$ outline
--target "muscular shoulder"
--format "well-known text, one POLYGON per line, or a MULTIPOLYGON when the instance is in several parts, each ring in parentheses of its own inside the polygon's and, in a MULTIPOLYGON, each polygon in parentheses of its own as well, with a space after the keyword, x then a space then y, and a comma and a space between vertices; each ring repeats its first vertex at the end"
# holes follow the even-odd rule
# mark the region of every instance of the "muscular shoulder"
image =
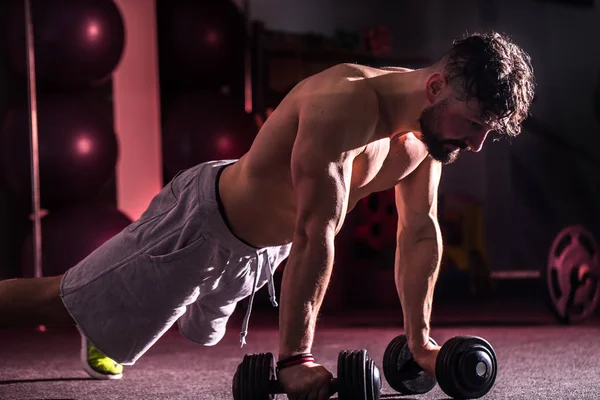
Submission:
POLYGON ((411 163, 415 168, 425 161, 429 162, 432 160, 427 160, 428 152, 424 143, 419 139, 416 136, 413 132, 407 132, 407 133, 394 136, 391 140, 391 147, 397 150, 400 149, 404 152, 411 161, 411 163))
POLYGON ((304 98, 308 100, 315 100, 317 95, 339 96, 340 99, 354 98, 358 99, 364 97, 368 99, 373 97, 374 93, 373 89, 367 84, 364 73, 350 64, 339 64, 335 66, 325 70, 306 79, 302 83, 300 87, 304 98))
POLYGON ((366 127, 376 120, 379 114, 379 108, 377 95, 369 84, 354 73, 347 66, 342 64, 314 76, 305 82, 298 96, 298 102, 300 117, 311 118, 315 117, 338 121, 340 127, 350 124, 366 127))
POLYGON ((372 137, 378 120, 378 101, 376 95, 369 86, 360 81, 354 82, 343 79, 343 75, 333 74, 317 77, 304 83, 300 93, 295 93, 298 121, 298 129, 294 147, 294 154, 303 154, 305 163, 315 157, 321 157, 341 162, 350 159, 353 154, 359 154, 372 137))
POLYGON ((362 70, 362 66, 351 64, 338 64, 309 77, 298 83, 290 92, 282 104, 287 108, 293 107, 297 113, 307 113, 319 108, 334 113, 338 110, 340 115, 344 114, 343 110, 349 113, 343 117, 347 120, 350 118, 365 119, 373 118, 378 115, 378 99, 376 93, 366 80, 369 76, 362 70), (354 111, 354 115, 348 114, 354 111), (360 110, 361 113, 355 112, 360 110))

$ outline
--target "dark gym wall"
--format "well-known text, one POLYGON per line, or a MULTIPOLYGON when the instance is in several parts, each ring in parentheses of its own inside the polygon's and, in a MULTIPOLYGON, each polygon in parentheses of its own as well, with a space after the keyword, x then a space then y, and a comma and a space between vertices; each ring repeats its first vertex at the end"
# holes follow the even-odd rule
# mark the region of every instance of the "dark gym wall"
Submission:
POLYGON ((395 53, 405 58, 423 58, 431 55, 431 47, 434 42, 436 27, 430 16, 433 9, 437 7, 436 2, 432 0, 395 2, 383 0, 364 1, 360 0, 291 0, 286 2, 284 7, 277 0, 248 0, 250 15, 251 19, 264 21, 268 29, 303 33, 312 32, 327 35, 333 35, 336 30, 346 30, 351 31, 379 25, 387 25, 392 30, 395 53))
MULTIPOLYGON (((3 279, 15 276, 18 272, 17 258, 19 254, 15 251, 18 247, 17 232, 18 227, 14 210, 15 206, 14 202, 4 182, 0 178, 0 279, 3 279)), ((10 100, 19 93, 15 89, 15 81, 8 67, 8 62, 6 49, 6 42, 4 39, 0 45, 0 121, 3 121, 6 114, 10 106, 10 100)), ((6 23, 7 13, 9 2, 0 2, 0 25, 5 27, 6 23)))
POLYGON ((539 268, 545 264, 549 242, 565 224, 582 223, 599 235, 599 206, 598 208, 600 160, 598 156, 599 128, 593 112, 593 93, 598 84, 598 72, 600 68, 600 47, 593 45, 600 34, 599 20, 600 10, 596 8, 570 6, 568 2, 500 1, 490 1, 493 17, 487 24, 491 28, 507 32, 531 54, 537 81, 536 99, 532 108, 531 120, 535 125, 526 125, 521 136, 510 145, 490 146, 486 150, 489 182, 486 203, 494 212, 488 213, 488 246, 498 260, 504 260, 497 268, 539 268), (502 166, 501 180, 497 180, 496 166, 502 166), (503 193, 512 197, 502 197, 503 193), (505 246, 508 239, 511 245, 505 246))
POLYGON ((464 0, 449 2, 435 0, 392 2, 380 0, 369 2, 357 0, 289 0, 283 8, 276 0, 248 0, 251 18, 264 21, 268 29, 333 34, 336 29, 356 30, 374 24, 386 24, 392 29, 395 53, 407 57, 436 58, 450 46, 452 39, 468 32, 493 29, 508 34, 531 55, 538 84, 535 103, 532 108, 533 117, 547 125, 558 135, 558 141, 525 128, 522 135, 514 140, 489 141, 480 154, 466 154, 454 165, 445 168, 441 188, 442 193, 461 192, 483 201, 486 224, 487 249, 494 269, 535 269, 544 266, 549 240, 562 225, 574 222, 585 222, 597 231, 597 213, 589 200, 582 206, 583 197, 598 195, 597 164, 574 151, 581 148, 593 151, 598 148, 598 125, 594 118, 592 99, 600 68, 600 48, 595 45, 595 38, 600 37, 600 9, 576 6, 571 2, 501 0, 464 0), (562 165, 565 173, 547 168, 556 161, 562 165), (533 211, 523 203, 535 204, 537 200, 539 207, 533 211), (573 184, 573 173, 581 178, 573 184), (528 181, 515 184, 514 178, 528 181))
MULTIPOLYGON (((83 81, 103 69, 112 68, 121 54, 106 55, 106 51, 115 50, 114 44, 125 37, 117 37, 116 13, 98 13, 98 28, 110 42, 111 46, 87 46, 85 56, 68 47, 78 40, 80 45, 86 38, 69 36, 68 26, 60 22, 65 16, 65 9, 59 4, 54 14, 50 14, 52 3, 33 0, 31 4, 36 42, 36 64, 40 148, 41 206, 51 211, 42 223, 44 262, 42 266, 44 275, 58 275, 74 263, 60 262, 81 250, 71 241, 62 254, 47 261, 47 254, 52 254, 52 245, 44 245, 54 229, 63 233, 90 217, 84 226, 74 232, 75 237, 97 245, 99 236, 106 235, 97 224, 99 218, 123 224, 125 220, 116 209, 114 164, 98 173, 99 168, 111 164, 118 155, 118 145, 114 150, 112 84, 109 73, 96 77, 102 80, 90 85, 83 81), (68 219, 79 205, 88 211, 77 221, 68 219), (85 66, 95 49, 95 56, 104 51, 105 57, 85 66), (55 101, 47 102, 48 98, 68 100, 73 107, 63 107, 55 101), (49 26, 65 28, 53 31, 53 35, 46 35, 49 26), (55 19, 42 25, 38 22, 50 15, 55 19), (90 156, 77 158, 76 152, 90 156), (84 125, 86 136, 79 136, 84 125), (82 178, 82 170, 88 174, 82 178), (76 147, 72 140, 78 140, 76 147)), ((11 66, 17 64, 25 67, 26 47, 23 39, 25 30, 24 2, 20 0, 0 2, 0 24, 2 35, 0 46, 0 113, 2 128, 2 177, 9 176, 19 183, 19 196, 15 186, 0 181, 0 278, 32 276, 31 220, 28 215, 32 212, 30 186, 19 173, 24 172, 24 178, 29 177, 30 156, 28 118, 28 95, 27 78, 11 66), (7 112, 13 109, 22 110, 23 120, 7 119, 7 112)), ((110 1, 94 3, 80 3, 69 9, 69 18, 82 18, 93 7, 110 9, 110 1)), ((70 241, 63 236, 65 244, 70 241)))
MULTIPOLYGON (((375 25, 388 25, 392 31, 395 55, 408 59, 425 59, 434 60, 446 51, 454 38, 463 34, 481 29, 490 11, 483 0, 464 0, 449 2, 433 0, 415 0, 396 2, 381 0, 370 1, 356 0, 345 1, 341 0, 289 0, 284 8, 276 0, 248 0, 250 18, 264 21, 268 29, 301 32, 314 32, 332 36, 336 29, 349 30, 358 30, 375 25)), ((464 156, 459 163, 446 169, 442 190, 452 189, 470 194, 480 199, 485 198, 486 162, 478 155, 474 157, 464 156)))
POLYGON ((246 22, 243 14, 235 4, 229 1, 217 2, 196 2, 188 0, 157 0, 156 4, 160 85, 163 169, 164 183, 170 181, 179 171, 210 160, 239 158, 248 150, 258 130, 253 118, 244 111, 244 53, 246 41, 246 22))

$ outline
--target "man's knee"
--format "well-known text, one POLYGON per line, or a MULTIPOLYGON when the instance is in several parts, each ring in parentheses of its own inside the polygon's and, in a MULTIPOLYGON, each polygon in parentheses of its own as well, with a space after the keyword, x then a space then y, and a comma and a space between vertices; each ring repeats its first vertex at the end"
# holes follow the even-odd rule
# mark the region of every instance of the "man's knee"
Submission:
POLYGON ((221 341, 225 334, 225 328, 218 330, 212 330, 206 334, 204 338, 203 339, 203 345, 206 346, 213 346, 217 344, 221 341))
POLYGON ((189 340, 196 343, 206 346, 213 346, 220 342, 224 336, 226 331, 225 323, 219 324, 218 321, 207 321, 199 326, 195 323, 199 322, 186 319, 180 319, 178 322, 179 331, 189 340))

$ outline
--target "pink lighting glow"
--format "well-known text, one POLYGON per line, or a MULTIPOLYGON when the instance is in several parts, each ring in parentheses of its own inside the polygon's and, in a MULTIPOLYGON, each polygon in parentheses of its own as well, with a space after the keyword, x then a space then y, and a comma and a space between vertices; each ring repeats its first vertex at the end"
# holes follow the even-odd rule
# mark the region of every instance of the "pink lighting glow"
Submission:
POLYGON ((207 43, 208 44, 213 46, 218 44, 220 42, 220 38, 219 33, 213 30, 211 30, 207 32, 205 39, 207 43))
POLYGON ((92 142, 89 138, 84 135, 81 136, 81 137, 77 139, 76 144, 76 148, 78 153, 82 155, 86 155, 90 153, 92 150, 93 146, 92 142))
POLYGON ((220 134, 215 145, 220 153, 227 153, 232 151, 233 147, 233 143, 230 137, 226 134, 220 134))
POLYGON ((94 41, 98 39, 100 35, 100 28, 99 24, 95 21, 91 20, 92 21, 89 21, 86 28, 86 32, 88 39, 94 41))

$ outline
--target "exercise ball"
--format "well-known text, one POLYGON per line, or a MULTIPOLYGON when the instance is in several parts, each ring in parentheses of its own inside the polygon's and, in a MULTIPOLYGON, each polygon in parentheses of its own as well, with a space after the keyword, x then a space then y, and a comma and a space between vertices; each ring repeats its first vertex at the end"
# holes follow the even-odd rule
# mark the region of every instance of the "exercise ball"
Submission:
POLYGON ((245 17, 231 0, 206 0, 202 1, 190 0, 159 0, 157 10, 158 16, 158 32, 161 78, 165 82, 177 85, 204 87, 214 87, 230 83, 237 78, 243 78, 246 35, 245 17))
POLYGON ((258 130, 257 126, 253 118, 244 111, 243 107, 229 97, 217 93, 200 92, 182 96, 170 105, 165 115, 163 137, 163 160, 167 178, 174 176, 180 170, 189 168, 205 161, 225 159, 237 159, 250 149, 258 130))
MULTIPOLYGON (((36 76, 37 80, 44 85, 63 88, 68 87, 78 87, 100 82, 109 77, 120 61, 125 45, 125 33, 124 22, 119 10, 113 0, 32 0, 31 5, 35 54, 36 76)), ((23 2, 19 2, 12 10, 8 25, 8 43, 10 63, 18 74, 25 76, 27 69, 26 51, 27 47, 25 31, 23 2)))
MULTIPOLYGON (((48 208, 94 197, 113 179, 118 155, 118 143, 111 122, 84 98, 72 95, 48 95, 40 98, 38 104, 38 131, 41 205, 48 208)), ((8 112, 0 134, 0 158, 1 172, 9 188, 19 197, 28 196, 31 190, 29 117, 28 108, 24 106, 8 112)))
MULTIPOLYGON (((42 233, 42 268, 44 276, 53 276, 62 274, 82 260, 108 240, 120 232, 132 222, 129 218, 112 205, 98 202, 80 204, 73 207, 52 211, 41 219, 42 233)), ((33 276, 34 272, 33 253, 33 238, 30 234, 24 241, 22 251, 22 267, 24 276, 33 276)))

